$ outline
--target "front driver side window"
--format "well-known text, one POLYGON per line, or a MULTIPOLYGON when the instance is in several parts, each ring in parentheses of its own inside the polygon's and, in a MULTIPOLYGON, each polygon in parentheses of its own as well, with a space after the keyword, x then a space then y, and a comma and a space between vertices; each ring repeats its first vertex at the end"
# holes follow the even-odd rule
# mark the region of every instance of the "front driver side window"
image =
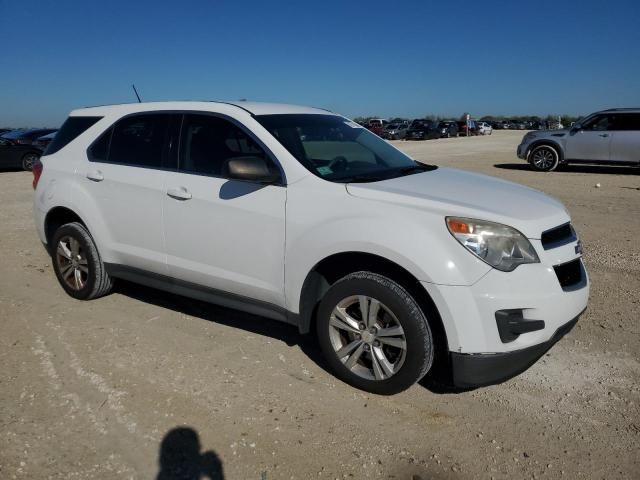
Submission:
POLYGON ((598 116, 585 125, 584 130, 593 131, 605 131, 609 130, 610 122, 608 116, 598 116))
POLYGON ((197 114, 187 114, 184 118, 182 129, 181 150, 179 165, 179 170, 188 173, 227 178, 227 165, 230 159, 241 157, 259 157, 265 160, 270 170, 279 171, 264 150, 247 134, 237 126, 225 119, 211 115, 197 114))

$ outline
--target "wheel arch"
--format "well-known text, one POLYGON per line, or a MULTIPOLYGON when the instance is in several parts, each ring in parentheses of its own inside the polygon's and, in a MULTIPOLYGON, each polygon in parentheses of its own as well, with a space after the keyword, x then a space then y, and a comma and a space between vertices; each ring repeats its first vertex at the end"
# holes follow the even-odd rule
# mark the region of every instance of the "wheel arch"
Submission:
POLYGON ((61 226, 67 223, 76 222, 81 224, 89 230, 85 221, 74 211, 67 207, 62 206, 58 206, 49 210, 45 216, 44 225, 44 231, 47 244, 47 248, 50 252, 52 247, 51 240, 56 230, 61 226))
POLYGON ((360 271, 366 271, 382 275, 394 281, 406 289, 416 301, 430 321, 429 325, 432 331, 436 348, 436 357, 444 358, 437 354, 441 351, 448 352, 448 343, 445 329, 441 318, 435 304, 428 293, 417 278, 405 268, 390 260, 375 254, 354 251, 333 254, 321 260, 313 267, 304 280, 300 296, 299 315, 299 328, 301 333, 305 334, 313 331, 316 313, 319 302, 331 285, 348 274, 360 271))

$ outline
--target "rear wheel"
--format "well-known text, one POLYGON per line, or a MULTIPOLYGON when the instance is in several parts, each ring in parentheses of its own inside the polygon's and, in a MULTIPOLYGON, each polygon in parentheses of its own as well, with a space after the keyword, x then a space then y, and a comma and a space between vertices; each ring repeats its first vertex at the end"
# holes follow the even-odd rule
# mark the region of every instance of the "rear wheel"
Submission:
POLYGON ((559 161, 559 156, 556 149, 548 145, 540 145, 533 149, 530 154, 530 163, 535 170, 547 172, 548 171, 552 171, 557 168, 559 161))
POLYGON ((58 228, 52 237, 51 244, 51 251, 54 270, 60 284, 69 295, 77 299, 87 300, 96 298, 108 294, 112 287, 112 281, 105 268, 92 238, 84 225, 74 221, 58 228))
POLYGON ((23 170, 30 171, 31 171, 35 162, 37 162, 40 157, 40 155, 35 152, 29 152, 22 157, 22 166, 23 170))
POLYGON ((337 377, 353 386, 373 393, 389 395, 405 390, 418 381, 428 372, 433 362, 434 346, 431 332, 426 317, 416 302, 404 288, 386 277, 368 272, 358 272, 349 275, 338 281, 327 291, 318 308, 317 327, 318 340, 327 361, 337 377))

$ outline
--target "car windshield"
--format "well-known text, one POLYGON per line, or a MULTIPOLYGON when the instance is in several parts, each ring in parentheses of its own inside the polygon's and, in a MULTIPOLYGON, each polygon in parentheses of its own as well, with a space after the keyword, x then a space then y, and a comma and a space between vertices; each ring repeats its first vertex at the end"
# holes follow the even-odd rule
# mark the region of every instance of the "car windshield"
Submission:
POLYGON ((432 170, 437 167, 416 162, 381 138, 355 123, 337 115, 305 114, 256 115, 256 120, 263 126, 306 168, 315 175, 332 182, 368 182, 379 181, 415 173, 432 170))

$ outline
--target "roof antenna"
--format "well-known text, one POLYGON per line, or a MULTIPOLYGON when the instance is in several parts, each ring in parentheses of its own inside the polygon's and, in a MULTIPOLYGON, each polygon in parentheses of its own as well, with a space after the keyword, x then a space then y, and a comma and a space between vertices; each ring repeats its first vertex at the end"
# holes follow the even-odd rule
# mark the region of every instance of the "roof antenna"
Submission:
POLYGON ((142 103, 139 95, 135 86, 135 84, 132 84, 132 87, 139 103, 142 103))

